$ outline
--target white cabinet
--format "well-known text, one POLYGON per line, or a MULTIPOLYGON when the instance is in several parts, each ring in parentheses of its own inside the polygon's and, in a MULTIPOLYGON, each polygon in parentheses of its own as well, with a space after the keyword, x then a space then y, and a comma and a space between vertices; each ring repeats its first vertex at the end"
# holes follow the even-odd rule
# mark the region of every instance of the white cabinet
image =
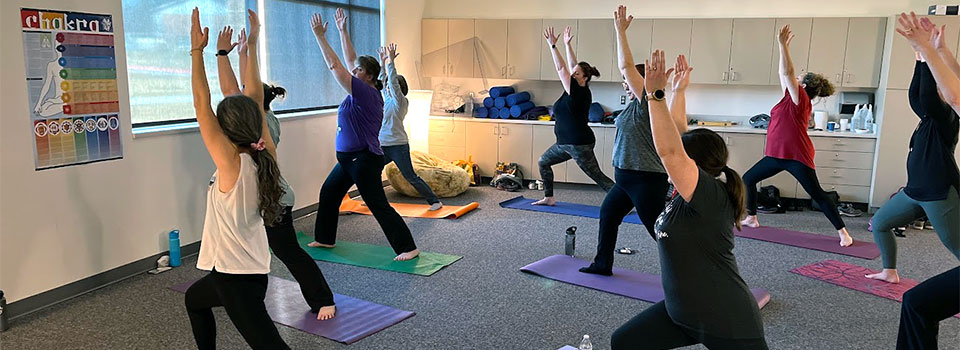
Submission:
MULTIPOLYGON (((544 152, 556 142, 556 138, 553 125, 534 125, 532 129, 532 142, 531 165, 536 168, 530 173, 525 173, 525 177, 536 180, 542 180, 539 170, 539 158, 544 152)), ((555 182, 566 182, 566 172, 568 161, 552 166, 555 182)))
MULTIPOLYGON (((614 129, 598 126, 590 126, 595 135, 596 141, 594 152, 596 158, 606 176, 613 179, 613 173, 607 169, 612 170, 612 166, 606 169, 602 166, 605 163, 610 163, 611 153, 603 153, 612 151, 612 146, 607 146, 607 143, 613 143, 614 137, 607 132, 614 129)), ((597 183, 584 173, 573 159, 567 162, 566 182, 570 183, 591 184, 597 183)))
MULTIPOLYGON (((559 35, 556 46, 561 54, 561 58, 566 58, 567 56, 563 35, 565 27, 570 26, 574 36, 570 43, 574 52, 576 52, 579 39, 578 20, 574 19, 542 19, 542 29, 544 30, 550 27, 554 27, 555 35, 559 35)), ((559 80, 558 74, 553 59, 552 52, 552 48, 547 44, 545 39, 541 39, 540 44, 541 49, 540 58, 540 63, 541 67, 540 76, 540 80, 559 80)), ((566 64, 565 60, 560 64, 566 64)))
POLYGON ((775 42, 774 37, 776 20, 772 19, 734 19, 733 24, 733 35, 730 53, 730 60, 728 80, 728 84, 747 85, 767 85, 769 81, 771 61, 773 57, 771 53, 775 42))
POLYGON ((729 157, 727 163, 730 168, 738 172, 741 176, 763 157, 764 134, 720 133, 728 149, 728 153, 729 157))
POLYGON ((613 25, 613 19, 583 19, 578 21, 578 36, 582 36, 586 39, 578 42, 578 46, 576 51, 578 60, 589 63, 597 68, 601 76, 592 78, 592 81, 620 81, 619 72, 615 76, 614 71, 619 71, 619 69, 614 69, 613 60, 617 49, 616 36, 613 25))
POLYGON ((507 20, 476 19, 475 22, 475 30, 477 43, 476 47, 478 50, 477 55, 478 59, 474 68, 474 77, 479 78, 505 78, 507 69, 507 20))
POLYGON ((851 18, 848 27, 846 51, 844 62, 844 74, 842 86, 847 87, 879 87, 880 70, 882 61, 884 37, 886 26, 886 18, 851 18))
POLYGON ((526 178, 533 173, 539 171, 531 164, 533 125, 507 123, 499 123, 499 130, 498 161, 508 163, 517 163, 526 178))
POLYGON ((428 145, 428 149, 429 153, 442 159, 449 161, 454 161, 462 159, 466 159, 464 132, 465 122, 451 119, 449 120, 429 120, 428 145))
MULTIPOLYGON (((655 19, 653 22, 653 34, 651 42, 651 50, 658 49, 665 51, 665 57, 675 57, 680 54, 684 54, 691 59, 691 41, 693 25, 693 20, 689 19, 655 19)), ((696 67, 697 72, 692 75, 691 80, 700 75, 700 67, 696 67)), ((635 57, 636 62, 643 62, 645 58, 649 58, 649 54, 642 59, 635 57)))
POLYGON ((446 75, 447 65, 447 20, 439 19, 424 19, 421 26, 422 32, 421 48, 422 54, 421 59, 425 76, 432 76, 441 77, 446 75))
POLYGON ((772 44, 771 68, 769 80, 769 85, 780 86, 779 71, 780 54, 778 40, 776 36, 784 25, 790 25, 791 32, 795 37, 791 42, 789 48, 795 71, 796 74, 802 74, 808 71, 807 67, 810 48, 811 34, 813 18, 780 18, 776 20, 774 31, 769 40, 772 44))
POLYGON ((474 62, 476 54, 474 47, 475 34, 474 19, 423 19, 421 27, 422 31, 421 52, 425 75, 441 77, 445 76, 456 77, 473 77, 474 62))
POLYGON ((499 127, 497 123, 481 122, 465 122, 465 151, 467 156, 472 158, 474 162, 478 165, 482 176, 492 177, 494 174, 499 155, 499 127))
POLYGON ((540 59, 540 52, 545 45, 545 41, 542 34, 541 20, 535 19, 512 19, 507 21, 507 58, 506 77, 512 79, 518 79, 533 80, 540 79, 541 64, 540 59))
MULTIPOLYGON (((693 24, 689 61, 691 66, 696 68, 691 78, 691 83, 708 84, 726 84, 729 80, 729 74, 728 70, 730 61, 731 43, 733 19, 694 19, 693 24)), ((667 66, 672 66, 677 54, 665 55, 667 66)))
MULTIPOLYGON (((902 36, 896 33, 892 33, 893 39, 891 53, 889 60, 889 68, 887 76, 887 89, 908 89, 912 78, 915 64, 915 59, 914 50, 902 36)), ((946 24, 946 33, 945 42, 950 51, 956 53, 958 46, 958 37, 960 33, 960 17, 954 16, 923 16, 928 18, 939 27, 946 24)), ((896 17, 889 19, 896 24, 896 17)))
MULTIPOLYGON (((653 32, 653 20, 634 19, 631 23, 626 33, 635 64, 642 63, 650 57, 653 32)), ((622 75, 619 70, 618 56, 616 47, 614 47, 613 62, 613 81, 622 81, 622 75)), ((616 45, 616 39, 614 39, 614 45, 616 45)))
POLYGON ((821 74, 835 85, 840 87, 844 64, 844 56, 847 46, 848 18, 813 18, 808 65, 808 71, 821 74))

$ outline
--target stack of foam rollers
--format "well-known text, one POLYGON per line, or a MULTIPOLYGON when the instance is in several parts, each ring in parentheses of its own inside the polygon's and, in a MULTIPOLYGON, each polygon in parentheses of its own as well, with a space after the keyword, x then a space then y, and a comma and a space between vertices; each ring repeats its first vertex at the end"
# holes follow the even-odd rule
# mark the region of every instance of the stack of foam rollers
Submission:
POLYGON ((514 88, 509 86, 492 87, 489 91, 489 97, 484 98, 483 103, 483 107, 475 108, 475 117, 480 118, 497 118, 501 119, 518 118, 531 109, 535 107, 534 103, 530 100, 531 96, 529 92, 516 92, 514 88))

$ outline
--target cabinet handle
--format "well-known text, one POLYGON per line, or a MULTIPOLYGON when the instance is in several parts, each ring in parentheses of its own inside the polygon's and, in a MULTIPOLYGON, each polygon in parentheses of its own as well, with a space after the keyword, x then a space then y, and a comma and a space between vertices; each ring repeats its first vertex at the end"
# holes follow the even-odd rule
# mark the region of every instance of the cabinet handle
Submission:
POLYGON ((501 126, 501 136, 504 135, 508 135, 509 133, 509 129, 506 127, 505 126, 501 126))
POLYGON ((847 83, 851 83, 852 78, 852 74, 848 73, 849 74, 845 74, 847 75, 846 82, 847 83))
POLYGON ((443 69, 443 75, 444 75, 448 74, 446 73, 447 69, 447 64, 444 64, 443 69))
POLYGON ((509 76, 513 77, 512 76, 515 74, 515 66, 513 66, 511 65, 509 69, 509 76))
POLYGON ((728 71, 727 73, 726 71, 722 73, 722 81, 727 81, 727 79, 728 71))
POLYGON ((493 134, 495 135, 499 135, 499 126, 495 125, 493 127, 493 134))
POLYGON ((829 177, 831 178, 842 178, 842 176, 833 175, 831 176, 829 177))
POLYGON ((501 76, 504 77, 506 76, 507 66, 503 66, 501 69, 501 76))
POLYGON ((737 81, 739 80, 739 76, 738 72, 734 71, 732 72, 731 73, 731 81, 737 81))
POLYGON ((836 79, 835 82, 840 83, 841 81, 841 73, 837 73, 836 75, 836 79))

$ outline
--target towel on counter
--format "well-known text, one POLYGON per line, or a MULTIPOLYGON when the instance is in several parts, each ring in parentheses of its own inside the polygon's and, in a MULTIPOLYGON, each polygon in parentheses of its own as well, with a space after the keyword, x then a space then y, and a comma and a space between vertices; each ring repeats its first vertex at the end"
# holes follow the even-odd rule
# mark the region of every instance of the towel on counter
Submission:
POLYGON ((593 102, 590 107, 588 116, 589 122, 602 122, 604 117, 604 111, 601 105, 597 102, 593 102))
POLYGON ((506 102, 508 106, 515 106, 521 104, 530 100, 531 96, 529 92, 519 92, 506 96, 506 102))
POLYGON ((527 101, 517 105, 515 105, 509 108, 511 117, 518 118, 526 112, 534 108, 536 106, 531 102, 527 101))
POLYGON ((544 106, 539 106, 531 109, 522 114, 521 117, 522 119, 531 120, 538 120, 540 116, 546 115, 549 121, 550 114, 548 108, 544 106))
POLYGON ((483 106, 487 108, 494 107, 494 98, 491 97, 487 97, 483 99, 483 106))
POLYGON ((490 97, 494 98, 501 97, 505 97, 515 92, 514 88, 510 86, 498 86, 489 89, 490 97))

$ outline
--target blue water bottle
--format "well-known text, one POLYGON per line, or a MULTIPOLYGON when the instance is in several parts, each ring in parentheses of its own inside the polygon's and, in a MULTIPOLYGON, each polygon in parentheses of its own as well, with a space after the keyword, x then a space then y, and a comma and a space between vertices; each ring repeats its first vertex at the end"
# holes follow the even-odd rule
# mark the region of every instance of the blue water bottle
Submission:
POLYGON ((179 230, 175 229, 169 232, 169 245, 170 267, 176 267, 180 266, 181 262, 181 249, 179 235, 179 230))

